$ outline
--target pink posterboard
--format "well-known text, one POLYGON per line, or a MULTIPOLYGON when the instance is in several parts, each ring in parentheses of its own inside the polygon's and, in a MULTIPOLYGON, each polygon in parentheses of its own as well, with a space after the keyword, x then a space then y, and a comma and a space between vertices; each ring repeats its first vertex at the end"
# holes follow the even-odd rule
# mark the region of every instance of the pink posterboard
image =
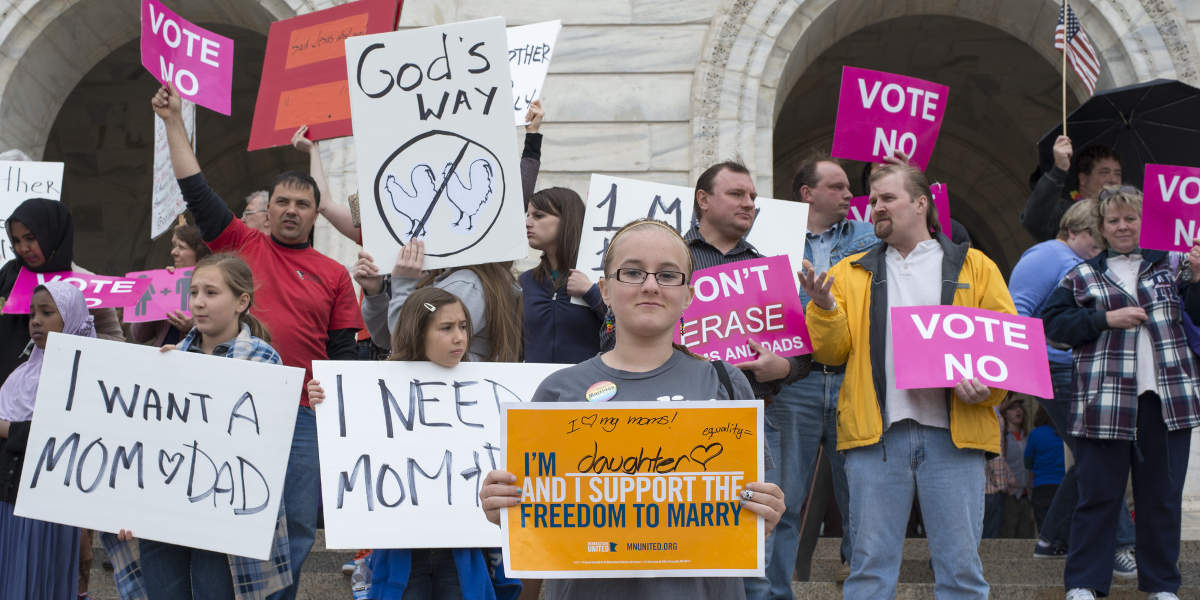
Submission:
POLYGON ((7 314, 29 314, 31 301, 34 290, 38 285, 53 281, 63 281, 71 284, 82 290, 89 309, 123 307, 135 304, 149 284, 149 280, 139 280, 73 272, 36 273, 22 268, 8 298, 0 312, 7 314))
POLYGON ((1042 320, 970 307, 941 306, 893 307, 890 312, 893 342, 894 367, 897 389, 952 387, 963 379, 974 378, 987 386, 1048 398, 1053 397, 1042 320))
POLYGON ((1147 164, 1145 170, 1140 244, 1142 248, 1184 252, 1189 251, 1195 238, 1200 236, 1200 168, 1153 164, 1147 164))
POLYGON ((181 311, 190 318, 189 303, 190 298, 189 291, 191 277, 194 267, 190 267, 169 272, 165 269, 134 272, 126 273, 125 278, 148 281, 149 285, 135 303, 124 311, 123 320, 128 323, 134 323, 164 320, 175 311, 181 311))
MULTIPOLYGON (((948 190, 946 184, 939 183, 931 185, 931 192, 933 196, 933 201, 937 211, 939 223, 943 233, 950 238, 950 213, 948 199, 948 190)), ((847 216, 851 220, 867 222, 873 222, 870 211, 869 196, 856 196, 851 199, 849 212, 847 216)))
POLYGON ((811 345, 790 262, 787 256, 757 258, 699 270, 693 274, 692 284, 695 295, 691 304, 683 314, 682 332, 676 332, 675 341, 689 348, 692 352, 732 363, 746 362, 757 358, 746 340, 751 339, 783 357, 812 353, 811 345))
POLYGON ((161 83, 171 82, 181 97, 220 113, 230 116, 234 47, 233 40, 195 26, 155 0, 141 0, 141 37, 140 44, 142 65, 161 83))
POLYGON ((843 70, 832 152, 834 157, 867 162, 880 162, 898 150, 907 154, 912 164, 923 170, 927 167, 943 119, 949 88, 943 85, 911 77, 846 66, 843 70))

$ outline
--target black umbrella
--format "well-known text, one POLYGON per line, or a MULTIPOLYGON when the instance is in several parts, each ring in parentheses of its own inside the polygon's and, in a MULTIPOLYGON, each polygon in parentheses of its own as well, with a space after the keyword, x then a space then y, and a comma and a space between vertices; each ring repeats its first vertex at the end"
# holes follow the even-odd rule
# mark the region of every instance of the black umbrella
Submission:
MULTIPOLYGON (((1067 132, 1077 153, 1091 144, 1103 144, 1112 147, 1121 159, 1124 181, 1142 188, 1145 164, 1150 163, 1200 167, 1200 89, 1174 80, 1158 79, 1152 81, 1098 92, 1068 116, 1067 132)), ((1060 124, 1043 136, 1039 143, 1040 169, 1047 170, 1053 166, 1052 145, 1061 132, 1060 124)))

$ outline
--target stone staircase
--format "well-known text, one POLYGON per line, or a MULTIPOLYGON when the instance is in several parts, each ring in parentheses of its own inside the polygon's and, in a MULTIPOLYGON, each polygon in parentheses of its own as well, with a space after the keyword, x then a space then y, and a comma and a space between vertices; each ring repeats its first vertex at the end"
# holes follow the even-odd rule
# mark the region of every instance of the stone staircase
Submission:
MULTIPOLYGON (((986 580, 991 584, 991 598, 1007 600, 1059 600, 1063 599, 1062 578, 1063 560, 1032 558, 1033 540, 984 540, 980 548, 986 580)), ((299 596, 301 600, 350 599, 349 577, 342 574, 340 566, 354 555, 352 551, 325 549, 323 530, 319 530, 314 548, 305 564, 299 596)), ((811 582, 794 582, 793 587, 797 598, 807 600, 833 600, 841 598, 841 586, 835 581, 841 563, 838 557, 840 540, 835 538, 823 538, 818 541, 811 568, 811 582)), ((905 542, 904 557, 900 572, 897 600, 924 600, 934 598, 932 572, 930 568, 928 545, 924 539, 910 539, 905 542)), ((1182 543, 1180 564, 1184 585, 1179 594, 1181 600, 1200 600, 1200 540, 1186 540, 1182 543)), ((111 573, 101 567, 105 554, 97 538, 91 584, 91 595, 96 600, 117 600, 111 573)), ((1115 580, 1109 599, 1128 600, 1145 598, 1145 594, 1138 592, 1135 580, 1115 580)))

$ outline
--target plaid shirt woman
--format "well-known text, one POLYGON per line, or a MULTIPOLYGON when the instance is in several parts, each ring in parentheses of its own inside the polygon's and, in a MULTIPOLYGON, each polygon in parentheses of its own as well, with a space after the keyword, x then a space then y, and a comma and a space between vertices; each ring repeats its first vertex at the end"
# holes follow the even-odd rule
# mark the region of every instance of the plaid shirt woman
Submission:
POLYGON ((1108 594, 1113 573, 1112 560, 1116 542, 1113 524, 1117 520, 1129 471, 1133 471, 1134 500, 1137 507, 1136 538, 1139 588, 1157 598, 1174 598, 1181 581, 1178 567, 1182 491, 1190 449, 1191 428, 1200 425, 1200 399, 1196 385, 1197 361, 1188 345, 1183 322, 1183 309, 1195 321, 1200 319, 1200 267, 1200 239, 1183 262, 1172 260, 1166 252, 1140 249, 1141 195, 1135 188, 1107 188, 1099 194, 1098 210, 1107 251, 1073 268, 1048 299, 1043 314, 1047 338, 1073 347, 1076 384, 1069 431, 1075 437, 1079 498, 1071 525, 1070 550, 1064 574, 1068 598, 1082 600, 1108 594))

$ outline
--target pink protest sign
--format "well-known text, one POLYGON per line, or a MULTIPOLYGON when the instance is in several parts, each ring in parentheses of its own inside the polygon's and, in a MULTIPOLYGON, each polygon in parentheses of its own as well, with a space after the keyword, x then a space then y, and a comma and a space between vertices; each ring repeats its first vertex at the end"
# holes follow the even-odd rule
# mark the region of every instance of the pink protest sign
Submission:
POLYGON ((1184 252, 1189 251, 1195 238, 1200 236, 1200 168, 1152 164, 1147 164, 1144 173, 1144 182, 1142 222, 1139 244, 1144 248, 1184 252))
POLYGON ((988 386, 1048 398, 1053 397, 1042 320, 970 307, 940 306, 891 307, 892 346, 897 388, 902 389, 951 387, 964 379, 973 377, 988 386))
POLYGON ((22 267, 8 298, 0 312, 7 314, 29 314, 34 290, 38 285, 53 281, 62 281, 73 285, 82 290, 89 309, 102 308, 123 307, 133 305, 149 285, 149 281, 73 272, 34 273, 22 267))
POLYGON ((155 0, 141 0, 141 63, 161 83, 171 82, 181 97, 226 115, 231 115, 231 98, 234 44, 232 40, 196 26, 185 20, 155 0))
POLYGON ((698 270, 693 275, 694 300, 683 314, 682 332, 676 334, 675 341, 682 344, 695 353, 733 363, 745 362, 756 358, 747 341, 751 339, 781 356, 793 356, 811 353, 811 346, 790 260, 785 256, 759 258, 698 270))
POLYGON ((164 320, 175 311, 182 311, 190 318, 189 303, 190 298, 189 289, 193 267, 169 272, 165 269, 125 273, 126 278, 149 281, 149 285, 133 305, 124 311, 123 320, 130 323, 164 320))
MULTIPOLYGON (((944 234, 950 237, 950 214, 948 202, 948 190, 945 184, 938 183, 931 185, 931 192, 933 196, 933 201, 937 211, 940 226, 944 234)), ((869 196, 856 196, 851 199, 848 218, 856 221, 873 222, 870 211, 869 196)))
POLYGON ((912 164, 923 170, 927 167, 943 119, 949 88, 943 85, 911 77, 846 66, 843 70, 832 152, 835 157, 876 163, 898 150, 908 155, 912 164))

